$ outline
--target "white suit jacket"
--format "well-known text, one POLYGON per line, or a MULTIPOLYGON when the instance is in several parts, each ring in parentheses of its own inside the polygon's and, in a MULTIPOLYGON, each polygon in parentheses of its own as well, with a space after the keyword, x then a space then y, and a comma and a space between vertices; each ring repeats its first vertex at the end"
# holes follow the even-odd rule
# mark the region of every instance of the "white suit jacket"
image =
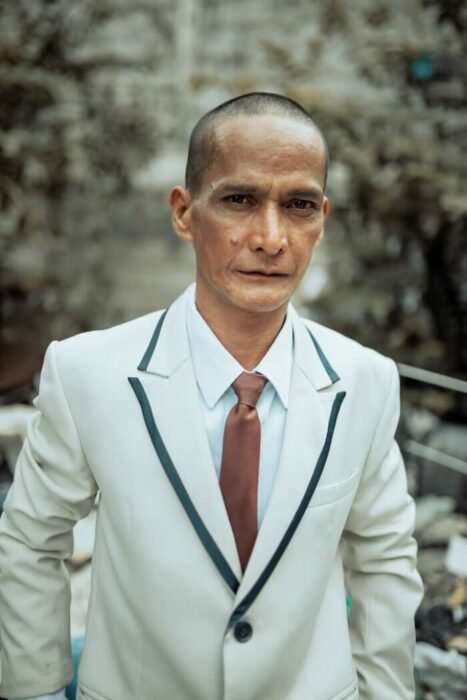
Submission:
POLYGON ((421 599, 421 583, 415 568, 414 506, 407 493, 405 469, 394 437, 398 416, 398 378, 394 362, 316 323, 300 319, 293 308, 294 356, 289 407, 282 452, 272 496, 251 557, 243 577, 200 412, 185 323, 187 292, 165 312, 156 312, 107 330, 86 333, 49 345, 44 362, 38 398, 0 524, 0 623, 3 673, 0 694, 9 697, 31 696, 65 685, 71 677, 69 646, 69 583, 64 561, 72 551, 72 524, 87 514, 100 491, 86 638, 80 669, 79 700, 397 700, 413 700, 414 613, 421 599), (345 584, 353 598, 350 620, 346 620, 345 584))

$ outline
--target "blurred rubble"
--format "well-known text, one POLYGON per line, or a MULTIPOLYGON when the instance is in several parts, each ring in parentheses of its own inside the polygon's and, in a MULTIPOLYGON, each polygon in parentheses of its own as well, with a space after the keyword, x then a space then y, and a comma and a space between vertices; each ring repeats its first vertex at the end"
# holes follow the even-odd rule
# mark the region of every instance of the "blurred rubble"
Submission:
POLYGON ((26 434, 27 425, 29 418, 34 414, 35 410, 32 406, 18 404, 9 406, 0 406, 0 449, 8 467, 12 472, 17 459, 26 434))
POLYGON ((424 598, 415 618, 417 638, 415 666, 416 674, 421 686, 430 692, 419 697, 436 700, 458 700, 467 696, 467 515, 463 512, 455 512, 457 505, 455 498, 428 494, 416 500, 416 536, 419 548, 418 557, 418 567, 425 586, 424 598))
MULTIPOLYGON (((446 568, 448 572, 453 574, 460 578, 467 580, 467 538, 457 534, 451 536, 448 549, 446 556, 446 568)), ((465 601, 467 605, 467 597, 465 601)))
MULTIPOLYGON (((446 547, 455 535, 467 536, 467 519, 464 514, 458 513, 453 513, 448 515, 441 514, 441 517, 435 518, 431 521, 425 523, 422 529, 417 528, 416 535, 419 546, 424 548, 435 547, 446 547)), ((419 502, 421 499, 417 499, 417 512, 419 502)), ((450 499, 451 504, 453 499, 450 499)))
POLYGON ((451 513, 455 509, 456 503, 454 498, 437 496, 429 494, 417 500, 415 527, 415 532, 423 532, 425 527, 441 516, 451 513))
POLYGON ((452 609, 444 605, 435 606, 426 611, 420 610, 417 615, 416 619, 417 633, 417 640, 424 642, 442 649, 448 649, 452 648, 452 641, 462 638, 467 639, 466 635, 467 629, 467 600, 463 605, 459 605, 452 609))
POLYGON ((454 651, 444 652, 430 644, 422 643, 417 643, 415 657, 415 668, 418 679, 427 687, 431 688, 435 692, 424 696, 428 700, 465 700, 467 693, 467 659, 454 651))

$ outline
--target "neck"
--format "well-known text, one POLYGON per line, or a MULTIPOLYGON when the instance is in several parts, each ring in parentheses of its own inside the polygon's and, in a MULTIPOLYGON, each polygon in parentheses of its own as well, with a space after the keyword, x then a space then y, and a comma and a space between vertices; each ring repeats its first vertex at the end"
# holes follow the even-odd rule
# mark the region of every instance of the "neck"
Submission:
POLYGON ((250 371, 254 369, 268 351, 280 331, 285 319, 287 309, 286 305, 270 312, 251 312, 231 306, 224 306, 220 312, 196 294, 196 307, 218 339, 231 355, 241 364, 243 368, 250 371))

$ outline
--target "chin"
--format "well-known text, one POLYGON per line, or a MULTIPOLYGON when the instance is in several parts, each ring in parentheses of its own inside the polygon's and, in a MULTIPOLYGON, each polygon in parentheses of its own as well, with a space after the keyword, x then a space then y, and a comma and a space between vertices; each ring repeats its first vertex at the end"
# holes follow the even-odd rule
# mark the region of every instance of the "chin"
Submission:
POLYGON ((250 293, 235 293, 230 296, 230 301, 232 305, 247 312, 256 313, 265 313, 272 312, 287 304, 291 295, 283 293, 271 293, 252 290, 250 293))

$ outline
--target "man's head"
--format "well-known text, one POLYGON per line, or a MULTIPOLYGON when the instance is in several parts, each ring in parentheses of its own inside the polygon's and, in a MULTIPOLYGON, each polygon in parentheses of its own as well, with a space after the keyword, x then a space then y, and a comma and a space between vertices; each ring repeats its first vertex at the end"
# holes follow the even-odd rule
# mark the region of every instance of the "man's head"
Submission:
POLYGON ((323 136, 309 116, 300 106, 287 98, 267 93, 251 93, 222 104, 200 119, 191 135, 186 174, 186 189, 179 186, 172 189, 169 200, 173 213, 173 223, 177 236, 194 244, 197 265, 197 301, 220 313, 228 306, 245 312, 262 313, 284 308, 305 273, 314 247, 321 237, 329 206, 324 193, 328 160, 327 149, 323 136))
POLYGON ((256 92, 239 96, 231 99, 214 108, 200 118, 192 130, 190 137, 185 175, 185 186, 194 197, 198 193, 202 185, 203 179, 210 165, 215 159, 218 141, 216 127, 224 123, 230 118, 238 116, 250 116, 275 115, 289 118, 298 122, 308 124, 321 139, 325 158, 323 165, 323 192, 326 186, 329 158, 327 145, 322 133, 310 116, 298 103, 282 95, 272 93, 256 92))

